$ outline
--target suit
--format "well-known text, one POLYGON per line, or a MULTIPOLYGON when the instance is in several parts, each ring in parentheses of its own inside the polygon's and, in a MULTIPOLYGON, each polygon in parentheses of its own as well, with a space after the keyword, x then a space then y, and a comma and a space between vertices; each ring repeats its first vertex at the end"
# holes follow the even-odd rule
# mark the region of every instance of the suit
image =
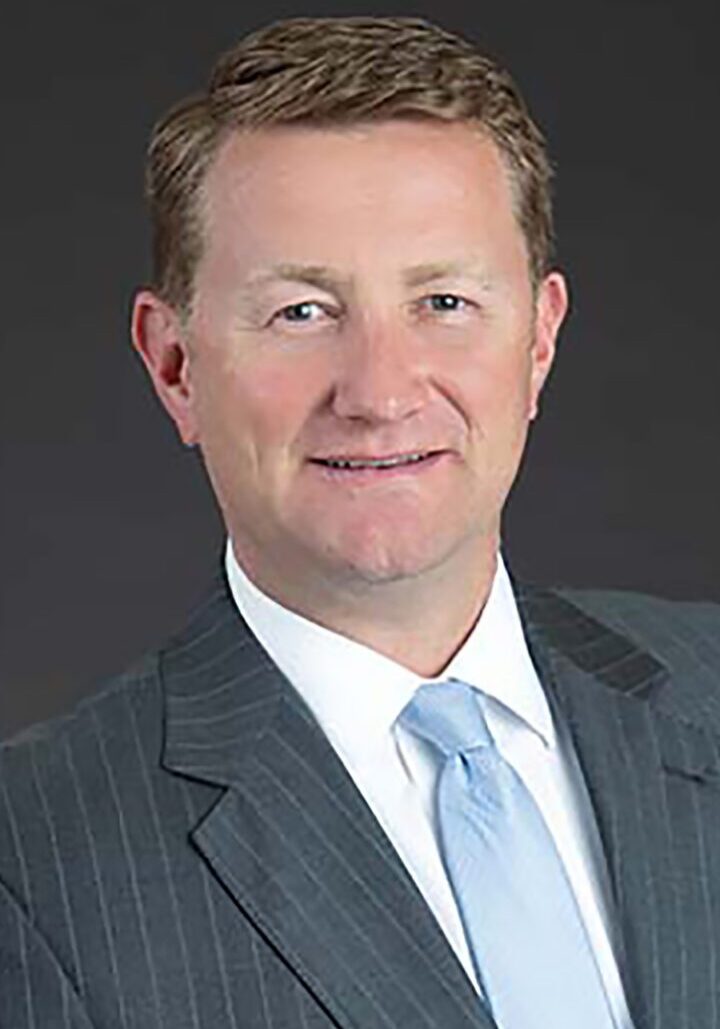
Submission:
MULTIPOLYGON (((0 751, 0 1028, 189 1029, 330 1029, 492 1029, 492 1024, 409 875, 306 707, 241 621, 222 578, 184 631, 62 719, 28 731, 0 751)), ((720 608, 679 604, 626 594, 580 593, 517 586, 518 603, 535 664, 551 704, 567 721, 587 785, 608 862, 620 943, 618 959, 635 1029, 720 1027, 720 608)))

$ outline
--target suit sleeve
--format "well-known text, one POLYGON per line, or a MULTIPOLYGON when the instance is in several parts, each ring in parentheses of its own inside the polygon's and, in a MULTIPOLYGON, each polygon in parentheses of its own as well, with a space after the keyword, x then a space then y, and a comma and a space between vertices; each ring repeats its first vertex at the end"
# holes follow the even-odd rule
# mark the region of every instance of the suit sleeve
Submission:
POLYGON ((32 924, 23 909, 0 881, 0 1029, 95 1029, 74 987, 45 940, 32 924))

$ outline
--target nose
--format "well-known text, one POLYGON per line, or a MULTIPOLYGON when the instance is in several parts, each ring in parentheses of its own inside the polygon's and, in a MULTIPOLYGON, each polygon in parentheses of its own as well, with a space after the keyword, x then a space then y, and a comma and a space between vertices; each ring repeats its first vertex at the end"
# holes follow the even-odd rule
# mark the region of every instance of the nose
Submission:
POLYGON ((365 325, 349 328, 342 341, 332 402, 334 413, 341 418, 374 423, 383 423, 401 421, 418 412, 427 401, 428 387, 426 357, 419 342, 407 327, 387 324, 365 325))

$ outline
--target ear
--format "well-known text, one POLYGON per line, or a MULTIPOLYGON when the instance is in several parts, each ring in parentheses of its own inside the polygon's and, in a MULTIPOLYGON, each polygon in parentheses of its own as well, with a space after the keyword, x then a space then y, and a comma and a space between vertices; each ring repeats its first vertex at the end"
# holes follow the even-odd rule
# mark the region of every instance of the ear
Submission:
POLYGON ((557 338, 568 309, 569 301, 567 284, 565 278, 560 272, 555 271, 548 274, 540 284, 536 298, 534 340, 533 344, 529 420, 534 420, 538 413, 539 398, 555 357, 557 338))
POLYGON ((139 354, 149 374, 158 397, 174 422, 182 440, 188 447, 197 443, 198 437, 190 372, 190 360, 186 338, 180 318, 174 309, 150 290, 140 290, 134 299, 132 315, 131 331, 134 348, 139 354))

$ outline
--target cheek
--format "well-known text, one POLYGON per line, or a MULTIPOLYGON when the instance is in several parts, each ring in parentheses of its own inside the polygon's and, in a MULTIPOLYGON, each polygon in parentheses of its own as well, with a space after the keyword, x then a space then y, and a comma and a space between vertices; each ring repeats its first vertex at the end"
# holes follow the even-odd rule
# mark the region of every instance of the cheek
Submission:
POLYGON ((315 394, 313 385, 316 378, 310 370, 293 361, 273 360, 225 361, 206 386, 204 410, 220 438, 235 451, 252 451, 254 462, 259 465, 274 457, 277 450, 292 445, 312 410, 315 394))
POLYGON ((467 416, 480 430, 482 436, 491 435, 509 423, 514 424, 529 412, 530 402, 531 364, 529 351, 525 348, 514 347, 501 350, 489 349, 476 353, 471 363, 467 364, 448 380, 455 383, 458 405, 465 408, 467 416))

